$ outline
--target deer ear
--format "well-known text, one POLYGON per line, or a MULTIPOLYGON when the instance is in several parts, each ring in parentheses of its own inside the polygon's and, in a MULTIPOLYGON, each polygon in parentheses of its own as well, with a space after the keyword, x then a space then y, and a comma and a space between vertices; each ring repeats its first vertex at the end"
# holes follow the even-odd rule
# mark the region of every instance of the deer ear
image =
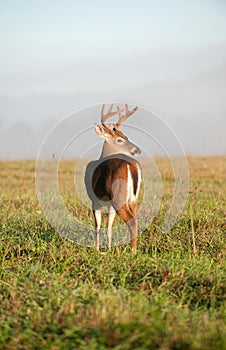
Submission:
POLYGON ((99 125, 95 124, 95 130, 98 136, 103 137, 104 139, 108 139, 113 137, 112 136, 106 129, 99 125))

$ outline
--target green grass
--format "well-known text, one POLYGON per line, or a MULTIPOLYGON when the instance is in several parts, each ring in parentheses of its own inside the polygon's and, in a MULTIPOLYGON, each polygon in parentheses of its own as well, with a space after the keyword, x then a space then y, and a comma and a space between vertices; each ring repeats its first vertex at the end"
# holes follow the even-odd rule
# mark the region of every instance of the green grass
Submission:
MULTIPOLYGON (((43 216, 36 197, 34 181, 35 162, 0 162, 0 301, 0 349, 85 349, 108 349, 113 348, 118 350, 135 349, 226 349, 225 302, 226 289, 225 278, 225 227, 226 157, 190 158, 190 191, 185 208, 176 225, 167 233, 161 232, 161 225, 164 219, 165 210, 163 205, 153 222, 148 225, 138 240, 138 253, 133 256, 128 245, 121 246, 99 253, 92 248, 80 247, 58 235, 49 225, 43 216)), ((157 160, 166 187, 163 202, 167 199, 167 188, 171 188, 173 179, 163 158, 157 160)), ((68 196, 68 206, 87 218, 87 223, 91 223, 91 213, 87 208, 85 214, 75 197, 75 204, 68 196)), ((70 170, 71 162, 64 162, 61 177, 67 182, 71 179, 70 170)))

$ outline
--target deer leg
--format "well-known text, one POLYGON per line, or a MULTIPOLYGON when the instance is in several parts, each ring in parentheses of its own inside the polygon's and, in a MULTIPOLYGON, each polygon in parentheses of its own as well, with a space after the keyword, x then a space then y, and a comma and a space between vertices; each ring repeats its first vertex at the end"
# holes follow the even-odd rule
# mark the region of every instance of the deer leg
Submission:
POLYGON ((130 219, 127 223, 128 226, 130 231, 131 243, 131 248, 134 254, 135 252, 136 254, 137 248, 137 221, 136 217, 134 217, 130 219))
POLYGON ((120 217, 127 225, 129 229, 130 233, 131 243, 131 248, 134 254, 135 252, 136 254, 137 246, 137 220, 135 214, 131 209, 131 208, 126 205, 128 204, 124 204, 121 208, 117 210, 117 213, 120 217))
POLYGON ((96 209, 94 210, 93 210, 95 221, 96 237, 96 248, 99 252, 99 239, 101 224, 101 209, 96 209))
POLYGON ((111 248, 112 236, 112 228, 116 213, 115 209, 111 206, 108 209, 108 226, 107 230, 108 240, 108 247, 111 248))

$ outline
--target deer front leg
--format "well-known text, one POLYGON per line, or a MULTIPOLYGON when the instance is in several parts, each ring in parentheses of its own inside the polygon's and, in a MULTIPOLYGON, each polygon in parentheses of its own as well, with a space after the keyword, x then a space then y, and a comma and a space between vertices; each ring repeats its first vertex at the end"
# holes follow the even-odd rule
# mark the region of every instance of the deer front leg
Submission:
POLYGON ((108 240, 108 247, 111 248, 112 236, 112 228, 116 213, 115 209, 111 206, 108 209, 108 226, 107 230, 108 240))
POLYGON ((101 224, 101 209, 95 209, 97 210, 93 210, 95 221, 96 238, 96 248, 98 252, 99 250, 99 239, 101 224))

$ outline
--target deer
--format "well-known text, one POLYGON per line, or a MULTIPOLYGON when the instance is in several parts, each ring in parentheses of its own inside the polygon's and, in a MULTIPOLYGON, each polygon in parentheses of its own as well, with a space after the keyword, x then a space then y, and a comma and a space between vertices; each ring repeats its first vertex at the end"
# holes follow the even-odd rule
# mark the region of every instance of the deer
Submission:
POLYGON ((138 106, 131 110, 126 102, 125 108, 121 109, 117 106, 113 109, 113 103, 105 115, 105 104, 102 105, 101 114, 101 125, 95 124, 95 133, 105 140, 103 145, 101 154, 99 159, 92 161, 87 165, 85 173, 85 184, 88 196, 91 200, 92 204, 92 209, 95 221, 96 244, 96 248, 99 252, 99 245, 102 214, 102 208, 107 206, 108 215, 107 230, 108 244, 108 248, 111 248, 112 240, 112 230, 113 224, 116 214, 127 224, 130 234, 130 243, 132 252, 136 254, 137 246, 137 219, 136 215, 137 209, 137 202, 142 180, 142 173, 140 163, 133 157, 140 154, 141 150, 124 135, 120 128, 121 124, 138 110, 138 106), (118 114, 118 120, 116 123, 106 124, 107 120, 118 114))

